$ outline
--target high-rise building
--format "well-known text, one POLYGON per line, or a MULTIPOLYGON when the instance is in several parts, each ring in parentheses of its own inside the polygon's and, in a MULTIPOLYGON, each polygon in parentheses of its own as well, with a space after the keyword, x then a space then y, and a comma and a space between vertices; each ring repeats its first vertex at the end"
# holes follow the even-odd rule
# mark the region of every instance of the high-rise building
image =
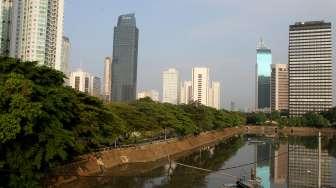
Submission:
POLYGON ((163 87, 163 91, 162 102, 166 103, 177 104, 180 102, 180 80, 179 73, 174 67, 162 72, 163 87))
POLYGON ((79 91, 86 93, 92 96, 99 97, 101 97, 101 80, 99 77, 93 76, 88 72, 86 72, 82 70, 78 70, 74 72, 71 72, 70 75, 70 86, 76 90, 79 91))
POLYGON ((216 81, 213 81, 211 87, 210 89, 209 87, 209 95, 208 106, 218 109, 220 109, 220 83, 216 81))
POLYGON ((288 109, 288 68, 287 64, 272 64, 271 67, 272 71, 271 76, 271 110, 274 111, 287 111, 288 109))
POLYGON ((203 67, 196 67, 192 69, 192 80, 193 96, 193 100, 199 102, 199 103, 207 106, 208 104, 209 86, 209 68, 203 67))
POLYGON ((13 2, 13 9, 11 26, 10 49, 10 56, 18 58, 27 61, 37 61, 42 65, 46 65, 61 71, 62 40, 63 34, 64 0, 40 0, 26 1, 18 0, 13 2))
POLYGON ((112 59, 110 57, 106 57, 104 63, 104 94, 104 100, 107 101, 111 101, 111 94, 112 74, 112 59))
POLYGON ((101 80, 100 78, 96 76, 92 76, 90 82, 91 80, 90 89, 91 89, 90 94, 93 96, 100 98, 101 96, 101 80))
POLYGON ((138 38, 139 32, 136 26, 136 20, 134 14, 128 14, 119 16, 117 25, 114 29, 113 53, 112 70, 112 93, 111 93, 113 101, 132 101, 136 99, 137 79, 137 69, 138 47, 138 38))
POLYGON ((267 112, 270 108, 270 91, 271 93, 270 86, 271 69, 272 59, 272 54, 270 49, 265 46, 262 39, 261 39, 258 46, 256 51, 257 53, 256 74, 256 105, 257 109, 262 110, 266 110, 267 112))
POLYGON ((289 112, 290 116, 300 116, 310 111, 319 112, 324 111, 332 107, 332 31, 331 24, 323 21, 313 21, 311 22, 299 22, 289 26, 289 112))
POLYGON ((63 36, 62 45, 61 63, 60 70, 61 71, 66 75, 69 76, 69 66, 70 56, 70 52, 71 46, 70 41, 68 37, 63 36))
POLYGON ((150 98, 154 101, 159 101, 159 92, 155 90, 144 90, 146 91, 139 92, 137 96, 138 99, 149 97, 150 98))
POLYGON ((180 103, 184 104, 188 104, 189 102, 193 100, 192 89, 192 82, 190 81, 184 81, 182 85, 181 86, 181 99, 180 103))
POLYGON ((91 84, 92 82, 90 81, 92 76, 91 75, 91 74, 82 70, 78 70, 74 72, 71 72, 70 75, 70 86, 76 90, 79 91, 89 94, 91 91, 91 84))
POLYGON ((11 14, 12 16, 12 10, 13 0, 1 0, 0 3, 0 47, 0 56, 9 56, 11 29, 11 23, 12 19, 11 14))

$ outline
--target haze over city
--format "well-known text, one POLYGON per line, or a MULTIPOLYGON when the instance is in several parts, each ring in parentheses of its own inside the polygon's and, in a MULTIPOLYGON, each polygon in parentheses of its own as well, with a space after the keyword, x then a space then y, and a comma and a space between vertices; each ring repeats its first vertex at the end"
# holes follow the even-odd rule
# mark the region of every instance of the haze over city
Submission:
POLYGON ((267 45, 272 51, 273 63, 288 63, 288 26, 298 21, 323 20, 336 24, 335 0, 323 0, 323 2, 314 0, 251 1, 191 0, 181 1, 177 0, 163 1, 137 1, 125 0, 121 1, 101 0, 97 4, 90 0, 82 0, 79 6, 75 0, 65 0, 65 33, 71 40, 72 47, 70 65, 72 71, 80 67, 102 77, 104 56, 112 56, 113 34, 113 28, 117 23, 117 18, 120 14, 135 13, 140 34, 139 41, 138 80, 138 90, 149 89, 157 89, 162 96, 162 84, 161 75, 162 71, 170 67, 175 67, 180 71, 182 80, 191 79, 191 68, 195 66, 208 66, 214 79, 220 81, 222 89, 221 96, 222 107, 229 108, 230 101, 234 101, 239 109, 249 107, 254 103, 254 84, 257 42, 262 37, 267 45))

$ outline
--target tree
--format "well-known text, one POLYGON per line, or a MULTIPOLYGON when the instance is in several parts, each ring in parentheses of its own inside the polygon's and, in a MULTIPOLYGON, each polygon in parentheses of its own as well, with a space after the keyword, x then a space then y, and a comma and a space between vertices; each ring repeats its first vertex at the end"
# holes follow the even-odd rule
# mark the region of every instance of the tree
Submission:
POLYGON ((328 127, 330 125, 329 121, 322 116, 322 115, 312 112, 307 112, 303 117, 303 121, 305 126, 314 127, 322 128, 324 127, 328 127))

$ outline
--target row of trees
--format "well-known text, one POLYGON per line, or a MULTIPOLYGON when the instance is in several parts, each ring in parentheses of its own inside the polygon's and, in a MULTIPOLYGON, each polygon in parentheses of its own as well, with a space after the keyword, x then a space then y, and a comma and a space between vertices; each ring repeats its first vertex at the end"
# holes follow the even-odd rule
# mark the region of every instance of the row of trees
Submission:
POLYGON ((22 62, 18 60, 9 58, 0 58, 0 185, 7 187, 39 187, 41 178, 51 169, 67 161, 72 160, 74 156, 90 152, 98 148, 113 145, 116 139, 121 139, 127 140, 129 136, 136 132, 137 134, 144 135, 148 133, 159 132, 168 129, 180 136, 199 133, 205 131, 244 124, 246 119, 239 113, 217 110, 197 104, 182 105, 160 104, 147 98, 128 104, 122 103, 104 104, 98 99, 73 90, 69 87, 65 87, 63 81, 65 76, 60 72, 36 64, 32 62, 22 62))
POLYGON ((315 127, 319 128, 328 127, 336 127, 336 108, 332 108, 331 110, 321 113, 309 112, 304 115, 301 117, 289 117, 286 113, 284 114, 279 113, 281 112, 275 111, 268 113, 258 112, 246 114, 246 116, 247 124, 266 125, 277 125, 281 127, 287 126, 294 127, 304 127, 302 126, 311 127, 315 127))

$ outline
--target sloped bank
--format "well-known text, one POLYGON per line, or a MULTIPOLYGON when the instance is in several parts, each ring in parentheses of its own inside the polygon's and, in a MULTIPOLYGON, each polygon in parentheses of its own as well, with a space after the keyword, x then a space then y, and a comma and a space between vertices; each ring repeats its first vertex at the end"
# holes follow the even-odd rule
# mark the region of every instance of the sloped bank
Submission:
POLYGON ((108 169, 119 165, 131 163, 140 163, 151 162, 191 150, 215 143, 221 140, 223 140, 244 132, 244 127, 236 127, 234 128, 228 128, 218 131, 214 131, 202 133, 196 136, 190 136, 180 139, 173 139, 166 141, 142 145, 134 147, 113 149, 102 151, 95 153, 82 156, 80 161, 76 162, 57 168, 54 173, 56 178, 51 179, 52 184, 58 186, 62 184, 76 180, 81 176, 88 176, 101 173, 103 168, 108 169))

